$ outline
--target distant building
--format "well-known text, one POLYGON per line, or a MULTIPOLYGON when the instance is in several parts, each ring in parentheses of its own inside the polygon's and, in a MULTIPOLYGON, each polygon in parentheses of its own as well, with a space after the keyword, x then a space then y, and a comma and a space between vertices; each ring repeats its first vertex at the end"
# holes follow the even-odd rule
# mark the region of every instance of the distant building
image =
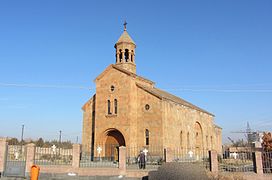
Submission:
POLYGON ((96 87, 96 92, 91 99, 89 99, 83 107, 83 128, 82 139, 83 147, 94 149, 95 145, 99 144, 103 147, 101 149, 110 147, 113 144, 117 146, 138 147, 157 146, 173 148, 182 148, 195 151, 196 154, 201 152, 205 149, 214 149, 221 153, 222 137, 222 129, 214 124, 214 115, 205 110, 194 105, 176 96, 155 87, 155 83, 148 79, 140 76, 136 74, 136 44, 129 35, 125 27, 124 31, 114 46, 116 50, 115 59, 115 64, 110 65, 95 79, 96 87))

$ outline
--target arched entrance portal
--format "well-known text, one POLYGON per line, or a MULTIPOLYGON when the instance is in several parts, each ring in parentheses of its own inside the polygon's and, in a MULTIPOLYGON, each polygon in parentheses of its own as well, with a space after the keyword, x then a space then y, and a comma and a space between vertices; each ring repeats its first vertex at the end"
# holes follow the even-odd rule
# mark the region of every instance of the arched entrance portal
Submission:
POLYGON ((106 131, 105 152, 105 157, 112 161, 118 161, 119 159, 119 146, 125 146, 125 141, 124 137, 121 132, 115 129, 111 129, 111 130, 106 131))
POLYGON ((201 157, 202 156, 204 155, 200 152, 202 152, 203 144, 203 137, 202 128, 199 122, 196 122, 195 125, 195 148, 197 159, 201 157))

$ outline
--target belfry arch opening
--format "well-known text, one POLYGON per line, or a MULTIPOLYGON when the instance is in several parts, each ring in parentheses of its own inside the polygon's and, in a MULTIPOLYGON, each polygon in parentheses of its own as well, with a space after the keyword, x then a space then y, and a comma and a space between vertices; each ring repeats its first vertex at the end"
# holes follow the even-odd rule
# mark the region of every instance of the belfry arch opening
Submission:
POLYGON ((127 49, 125 49, 125 61, 128 62, 129 58, 129 50, 127 49))

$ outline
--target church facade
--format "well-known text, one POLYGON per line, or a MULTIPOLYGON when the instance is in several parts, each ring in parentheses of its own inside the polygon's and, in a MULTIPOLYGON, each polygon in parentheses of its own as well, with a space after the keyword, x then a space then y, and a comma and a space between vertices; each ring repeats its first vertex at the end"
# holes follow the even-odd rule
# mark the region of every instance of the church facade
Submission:
POLYGON ((169 148, 200 149, 212 149, 221 152, 222 138, 221 134, 222 129, 214 124, 214 115, 176 96, 155 87, 155 83, 147 79, 136 74, 136 61, 135 54, 136 44, 129 35, 125 26, 124 31, 114 46, 116 50, 115 63, 110 65, 95 79, 96 91, 92 98, 87 101, 83 107, 83 123, 82 142, 83 146, 94 150, 95 145, 99 144, 105 147, 114 144, 118 146, 137 147, 161 146, 165 148, 169 148))

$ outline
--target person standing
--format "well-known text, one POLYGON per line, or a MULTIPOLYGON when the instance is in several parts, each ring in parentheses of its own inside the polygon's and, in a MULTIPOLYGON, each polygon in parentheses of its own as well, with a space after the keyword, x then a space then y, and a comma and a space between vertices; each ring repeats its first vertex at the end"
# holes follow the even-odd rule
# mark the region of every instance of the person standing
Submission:
POLYGON ((145 169, 146 165, 146 160, 145 153, 142 151, 141 151, 139 159, 140 159, 140 169, 145 169))

